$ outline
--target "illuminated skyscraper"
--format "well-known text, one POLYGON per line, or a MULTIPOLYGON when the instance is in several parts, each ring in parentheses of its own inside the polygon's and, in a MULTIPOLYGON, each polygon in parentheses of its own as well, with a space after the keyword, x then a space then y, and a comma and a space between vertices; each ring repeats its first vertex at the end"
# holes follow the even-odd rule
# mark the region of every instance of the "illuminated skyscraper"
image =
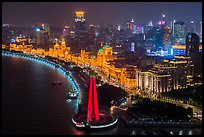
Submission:
POLYGON ((188 32, 196 33, 196 22, 192 20, 191 20, 188 27, 188 32))
POLYGON ((151 20, 150 21, 148 24, 148 26, 153 26, 153 24, 151 20))
POLYGON ((162 15, 161 21, 160 19, 157 25, 156 32, 155 38, 156 36, 156 50, 159 50, 164 49, 164 43, 165 45, 164 38, 165 33, 166 21, 166 16, 167 15, 163 14, 162 15))
POLYGON ((49 37, 50 35, 50 28, 49 24, 41 24, 43 30, 47 33, 48 33, 49 37))
POLYGON ((202 37, 202 22, 200 22, 200 34, 202 37))
POLYGON ((76 11, 75 13, 76 15, 75 22, 85 22, 84 13, 86 12, 82 11, 76 11))
POLYGON ((168 46, 169 45, 171 44, 171 29, 168 25, 167 27, 166 25, 164 33, 164 37, 163 41, 164 45, 168 46))
POLYGON ((174 37, 174 25, 176 21, 177 20, 173 20, 172 22, 171 20, 171 29, 172 37, 174 37))
POLYGON ((199 50, 199 36, 197 34, 193 33, 188 33, 187 37, 186 38, 186 51, 187 55, 194 55, 198 54, 199 50))
POLYGON ((134 19, 132 17, 131 21, 127 21, 127 28, 132 31, 133 31, 133 30, 135 27, 134 23, 134 19))
POLYGON ((174 44, 185 44, 186 30, 186 26, 184 22, 175 22, 173 25, 173 32, 174 40, 174 44))
POLYGON ((200 43, 202 43, 202 22, 200 22, 200 43))
POLYGON ((36 27, 36 31, 35 29, 36 33, 36 44, 39 46, 37 47, 44 48, 48 49, 49 48, 50 38, 50 28, 48 24, 41 24, 40 26, 36 27))
POLYGON ((85 20, 84 16, 85 12, 83 11, 76 11, 75 14, 76 15, 75 22, 75 37, 78 44, 78 46, 84 47, 85 42, 86 38, 85 39, 86 33, 85 20))
POLYGON ((135 43, 133 42, 131 42, 131 51, 134 52, 135 52, 135 43))
POLYGON ((162 14, 162 21, 164 22, 162 22, 165 27, 167 25, 166 16, 165 14, 162 14))
POLYGON ((186 37, 186 54, 192 58, 192 61, 194 65, 195 70, 194 75, 196 76, 200 74, 202 74, 202 53, 199 53, 199 44, 200 46, 199 36, 197 34, 193 33, 188 33, 188 35, 186 37))

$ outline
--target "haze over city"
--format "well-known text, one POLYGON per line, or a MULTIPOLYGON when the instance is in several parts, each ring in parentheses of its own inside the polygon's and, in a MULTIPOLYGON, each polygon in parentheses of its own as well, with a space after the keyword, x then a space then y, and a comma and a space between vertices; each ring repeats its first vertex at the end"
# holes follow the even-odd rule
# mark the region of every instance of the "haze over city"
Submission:
POLYGON ((162 14, 165 14, 169 25, 171 20, 178 20, 186 22, 193 20, 199 23, 202 19, 202 3, 200 2, 139 2, 47 2, 11 2, 7 3, 2 3, 2 19, 3 23, 8 23, 21 24, 39 22, 44 22, 49 24, 52 26, 63 26, 69 23, 73 20, 74 16, 74 11, 80 10, 85 11, 85 18, 89 24, 99 25, 104 24, 104 25, 109 24, 117 24, 124 25, 126 21, 133 17, 137 25, 143 24, 147 24, 151 19, 154 24, 159 20, 162 14))

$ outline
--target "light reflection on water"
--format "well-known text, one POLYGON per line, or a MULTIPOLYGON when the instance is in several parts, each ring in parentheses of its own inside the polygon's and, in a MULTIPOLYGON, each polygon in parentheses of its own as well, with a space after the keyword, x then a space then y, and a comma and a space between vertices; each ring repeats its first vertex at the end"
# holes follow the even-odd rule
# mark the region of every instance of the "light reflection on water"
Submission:
POLYGON ((86 97, 86 93, 79 93, 79 101, 78 99, 67 101, 66 98, 66 91, 71 90, 71 85, 66 77, 60 73, 55 69, 41 63, 33 62, 25 59, 21 59, 16 57, 8 57, 2 56, 2 120, 3 134, 61 134, 66 135, 70 134, 75 135, 109 135, 115 135, 113 134, 122 135, 138 135, 147 134, 152 131, 162 129, 166 130, 174 135, 197 135, 202 133, 202 128, 197 128, 193 129, 187 128, 150 128, 146 129, 142 128, 129 128, 121 121, 114 127, 110 129, 106 129, 101 131, 93 131, 89 132, 81 130, 76 129, 71 121, 73 115, 77 112, 78 108, 78 103, 85 103, 82 97, 86 97), (50 84, 57 79, 63 80, 64 82, 61 86, 57 87, 50 84))

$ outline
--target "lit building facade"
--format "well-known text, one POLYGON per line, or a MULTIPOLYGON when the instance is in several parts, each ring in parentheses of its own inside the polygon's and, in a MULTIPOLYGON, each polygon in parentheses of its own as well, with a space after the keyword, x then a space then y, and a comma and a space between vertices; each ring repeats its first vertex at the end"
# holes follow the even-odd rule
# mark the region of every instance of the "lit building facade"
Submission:
POLYGON ((193 33, 188 33, 188 35, 186 37, 186 45, 187 55, 189 55, 198 54, 199 50, 200 41, 199 40, 199 36, 197 34, 193 33))
POLYGON ((66 44, 64 39, 62 39, 61 45, 59 45, 57 39, 55 45, 54 44, 53 48, 49 48, 49 50, 44 54, 46 55, 57 58, 61 59, 65 59, 70 60, 71 58, 70 51, 70 47, 66 47, 66 44))
POLYGON ((188 27, 188 33, 196 33, 196 22, 192 20, 191 20, 188 27))
POLYGON ((200 43, 202 43, 202 22, 200 22, 200 43))
POLYGON ((21 51, 24 53, 30 54, 33 49, 33 46, 30 44, 12 44, 12 42, 9 46, 9 50, 12 51, 10 50, 21 51))
POLYGON ((145 70, 140 70, 138 74, 138 78, 137 87, 139 92, 143 94, 150 95, 154 95, 158 96, 161 93, 170 91, 174 89, 179 89, 186 88, 191 84, 194 71, 194 65, 193 65, 190 57, 184 56, 175 56, 175 58, 171 60, 169 59, 170 60, 165 59, 162 63, 155 64, 151 69, 144 71, 145 70))
POLYGON ((186 56, 186 45, 174 45, 173 47, 172 45, 173 55, 176 56, 186 56))
POLYGON ((36 43, 38 46, 38 48, 42 48, 47 49, 49 48, 50 40, 50 28, 48 24, 41 24, 41 26, 37 27, 36 30, 36 43))
POLYGON ((85 18, 84 16, 85 12, 83 11, 76 11, 75 14, 76 15, 75 22, 75 36, 77 43, 81 46, 82 50, 84 45, 82 44, 85 44, 86 31, 85 22, 85 18))
POLYGON ((156 96, 163 92, 167 92, 171 90, 170 89, 171 75, 168 73, 163 71, 161 67, 162 66, 156 65, 153 68, 147 71, 145 71, 141 70, 138 74, 138 84, 137 86, 139 93, 146 95, 152 96, 156 96))
POLYGON ((174 29, 173 27, 173 30, 174 44, 185 44, 186 30, 186 24, 183 22, 175 22, 173 25, 174 29))
POLYGON ((97 68, 107 77, 111 80, 119 84, 117 85, 119 86, 125 90, 132 93, 135 93, 136 89, 136 82, 137 82, 136 78, 137 78, 135 74, 137 71, 138 70, 136 66, 117 67, 115 67, 114 59, 115 61, 116 57, 113 56, 112 46, 111 48, 109 45, 105 45, 99 49, 97 56, 91 56, 90 53, 85 51, 86 50, 81 50, 80 54, 78 57, 74 56, 70 57, 72 58, 72 61, 81 66, 93 68, 93 67, 97 68))

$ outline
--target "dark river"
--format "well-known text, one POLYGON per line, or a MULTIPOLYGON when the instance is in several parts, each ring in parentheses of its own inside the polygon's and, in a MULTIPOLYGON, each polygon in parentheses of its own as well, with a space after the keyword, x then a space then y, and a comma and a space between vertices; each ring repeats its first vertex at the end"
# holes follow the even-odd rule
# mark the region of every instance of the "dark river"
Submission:
MULTIPOLYGON (((60 134, 65 135, 82 135, 87 134, 100 135, 107 134, 126 135, 124 134, 140 135, 145 134, 146 129, 142 128, 127 128, 124 122, 119 120, 118 124, 113 128, 101 131, 95 131, 87 132, 76 129, 73 124, 71 120, 73 116, 77 111, 79 100, 73 100, 69 102, 66 101, 66 92, 72 88, 70 83, 67 78, 56 69, 52 68, 45 64, 30 60, 17 57, 10 57, 2 55, 2 134, 34 134, 39 135, 43 134, 52 135, 60 134), (50 83, 57 80, 62 80, 63 84, 59 86, 54 86, 50 83)), ((190 135, 202 135, 202 128, 195 128, 191 129, 187 128, 169 128, 165 130, 174 134, 190 135)), ((81 90, 80 92, 81 99, 80 103, 84 103, 86 95, 81 90)), ((147 129, 150 130, 155 130, 153 129, 147 129)))

